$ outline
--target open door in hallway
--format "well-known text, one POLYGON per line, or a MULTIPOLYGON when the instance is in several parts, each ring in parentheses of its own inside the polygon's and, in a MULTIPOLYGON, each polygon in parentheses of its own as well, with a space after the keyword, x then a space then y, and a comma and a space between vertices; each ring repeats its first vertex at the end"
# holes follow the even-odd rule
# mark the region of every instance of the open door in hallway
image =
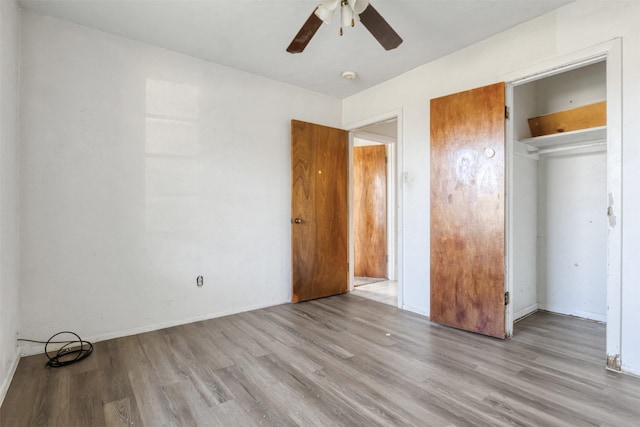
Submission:
POLYGON ((504 148, 505 142, 505 85, 500 83, 431 100, 431 288, 430 316, 432 321, 446 325, 499 338, 505 338, 505 293, 504 276, 505 236, 504 213, 505 178, 504 148))
POLYGON ((354 275, 358 277, 387 278, 387 199, 386 144, 353 147, 354 209, 354 275))
POLYGON ((348 168, 348 131, 292 120, 291 125, 291 168, 292 176, 291 235, 292 265, 292 301, 297 302, 344 293, 348 291, 348 206, 347 202, 348 168))

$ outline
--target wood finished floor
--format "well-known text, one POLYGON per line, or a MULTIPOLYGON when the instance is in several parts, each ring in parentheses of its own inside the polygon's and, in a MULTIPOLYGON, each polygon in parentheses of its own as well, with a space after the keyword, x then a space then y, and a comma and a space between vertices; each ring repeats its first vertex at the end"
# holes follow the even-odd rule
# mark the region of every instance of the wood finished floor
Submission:
POLYGON ((45 369, 43 355, 22 358, 0 412, 0 426, 333 426, 415 425, 419 426, 478 425, 530 425, 541 426, 640 425, 640 379, 608 372, 604 368, 604 325, 541 312, 518 323, 514 339, 501 341, 431 324, 426 318, 350 294, 297 304, 283 305, 139 335, 96 343, 94 355, 78 364, 58 369, 45 369))
POLYGON ((358 286, 352 291, 354 295, 362 297, 397 307, 397 296, 398 292, 397 281, 386 280, 383 280, 372 283, 358 286))

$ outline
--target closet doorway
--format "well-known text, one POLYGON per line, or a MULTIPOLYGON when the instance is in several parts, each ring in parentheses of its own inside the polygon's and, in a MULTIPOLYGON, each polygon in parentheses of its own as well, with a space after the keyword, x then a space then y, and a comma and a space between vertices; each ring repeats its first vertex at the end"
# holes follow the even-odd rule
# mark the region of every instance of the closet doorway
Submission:
MULTIPOLYGON (((512 301, 515 321, 538 310, 574 316, 606 323, 607 293, 607 164, 606 113, 606 62, 602 61, 514 87, 513 96, 513 124, 514 128, 513 155, 513 251, 514 289, 512 301), (550 134, 532 137, 536 132, 536 117, 561 111, 574 112, 580 119, 588 105, 601 110, 603 123, 583 129, 563 131, 554 128, 550 134)), ((570 128, 572 119, 567 117, 563 126, 570 128)))
POLYGON ((606 367, 620 371, 621 307, 621 214, 622 196, 621 185, 622 141, 621 135, 622 55, 620 39, 610 41, 502 76, 507 83, 507 184, 506 289, 511 297, 506 312, 506 334, 513 335, 516 320, 540 309, 606 323, 606 367), (534 137, 528 119, 556 112, 595 105, 604 108, 605 118, 601 125, 565 127, 565 123, 553 124, 558 128, 534 137))
POLYGON ((358 129, 352 132, 353 147, 352 152, 352 195, 353 289, 354 294, 395 306, 398 304, 397 270, 396 263, 396 203, 395 160, 397 140, 397 119, 394 118, 358 129))

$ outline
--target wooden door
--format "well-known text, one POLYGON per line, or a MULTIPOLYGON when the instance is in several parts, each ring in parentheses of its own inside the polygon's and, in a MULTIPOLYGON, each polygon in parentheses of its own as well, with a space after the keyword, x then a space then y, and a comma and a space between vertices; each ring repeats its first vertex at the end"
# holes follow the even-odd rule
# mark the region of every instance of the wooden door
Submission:
POLYGON ((505 338, 505 277, 504 273, 505 237, 504 211, 505 179, 504 147, 505 143, 505 85, 501 83, 430 100, 431 133, 431 274, 431 320, 438 323, 499 338, 505 338))
POLYGON ((387 278, 387 200, 386 145, 377 145, 354 147, 353 153, 354 205, 354 273, 356 277, 387 278))
POLYGON ((292 301, 297 302, 344 293, 348 291, 348 216, 347 193, 348 159, 348 131, 292 120, 291 125, 291 152, 292 192, 291 221, 292 256, 292 301))

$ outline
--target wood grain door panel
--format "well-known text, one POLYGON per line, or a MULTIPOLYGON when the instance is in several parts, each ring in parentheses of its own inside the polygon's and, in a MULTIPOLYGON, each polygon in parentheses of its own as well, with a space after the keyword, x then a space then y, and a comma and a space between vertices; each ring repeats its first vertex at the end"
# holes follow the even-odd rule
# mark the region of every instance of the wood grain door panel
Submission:
POLYGON ((347 189, 348 163, 348 131, 292 120, 291 125, 291 145, 292 201, 291 205, 292 273, 292 301, 297 302, 348 292, 348 222, 347 189))
POLYGON ((505 228, 504 223, 505 168, 504 157, 505 131, 504 115, 505 105, 505 85, 500 83, 431 100, 430 108, 431 132, 431 244, 431 266, 430 270, 431 296, 430 316, 432 321, 454 327, 500 338, 505 338, 504 281, 505 228))
POLYGON ((387 278, 387 200, 386 145, 373 145, 366 146, 354 147, 353 153, 354 201, 354 273, 356 277, 387 278))

